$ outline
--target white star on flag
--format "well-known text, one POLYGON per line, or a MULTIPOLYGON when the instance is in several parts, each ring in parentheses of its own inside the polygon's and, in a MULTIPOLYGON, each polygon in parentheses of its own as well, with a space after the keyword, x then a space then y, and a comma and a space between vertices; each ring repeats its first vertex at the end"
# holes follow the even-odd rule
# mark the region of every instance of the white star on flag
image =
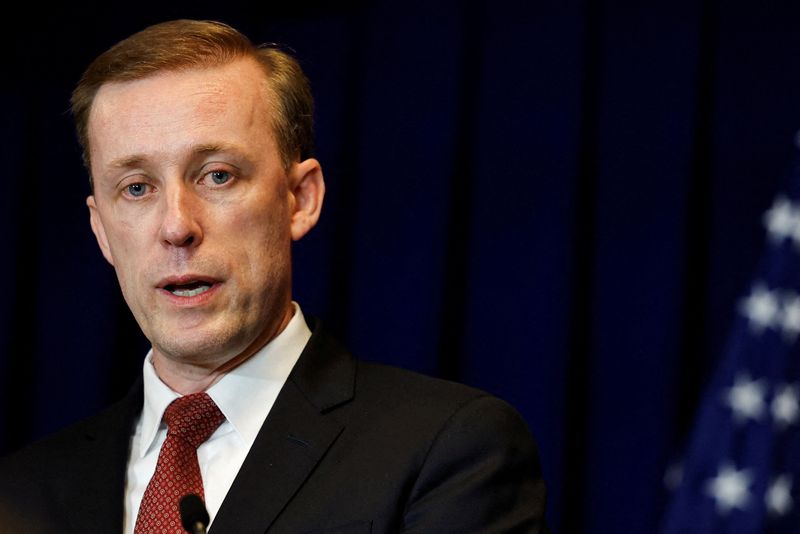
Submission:
POLYGON ((761 333, 764 329, 772 326, 779 318, 780 310, 778 300, 775 294, 767 289, 763 284, 757 284, 753 289, 749 296, 742 301, 740 305, 740 311, 749 321, 750 328, 757 333, 761 333))
POLYGON ((785 196, 781 195, 776 198, 771 207, 764 215, 764 223, 767 229, 770 240, 774 243, 780 243, 784 238, 791 237, 797 241, 797 233, 800 221, 800 216, 790 201, 785 196))
POLYGON ((784 337, 789 342, 794 342, 800 332, 800 296, 793 293, 788 293, 784 298, 780 316, 780 322, 784 337))
POLYGON ((766 505, 770 515, 777 516, 782 516, 789 512, 793 507, 793 500, 791 495, 792 479, 790 475, 781 475, 771 481, 765 496, 766 505))
POLYGON ((738 422, 742 422, 748 419, 752 419, 756 420, 761 418, 765 407, 765 383, 761 380, 751 380, 750 376, 746 373, 740 373, 736 378, 733 386, 727 390, 724 396, 726 403, 732 410, 735 418, 738 422))
POLYGON ((752 475, 748 469, 738 470, 730 465, 723 465, 719 470, 717 476, 709 480, 706 486, 706 493, 716 501, 717 511, 722 514, 726 514, 735 508, 742 510, 746 509, 750 496, 748 487, 752 481, 752 475))
POLYGON ((800 406, 798 400, 798 386, 795 384, 786 384, 776 388, 777 392, 774 397, 771 404, 771 410, 773 418, 779 427, 783 428, 796 422, 800 411, 800 406))

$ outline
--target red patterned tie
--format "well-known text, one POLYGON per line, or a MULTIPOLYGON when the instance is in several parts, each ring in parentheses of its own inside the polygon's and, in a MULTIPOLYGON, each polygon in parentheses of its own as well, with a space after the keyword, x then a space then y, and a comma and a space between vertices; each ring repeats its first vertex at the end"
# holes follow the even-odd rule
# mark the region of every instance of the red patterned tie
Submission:
POLYGON ((168 427, 167 436, 160 450, 155 472, 146 489, 140 506, 134 530, 134 534, 182 534, 186 531, 182 528, 178 506, 180 500, 185 494, 194 493, 204 499, 204 491, 196 451, 197 447, 207 440, 225 418, 211 398, 205 393, 196 393, 181 397, 173 401, 166 409, 163 418, 168 427))

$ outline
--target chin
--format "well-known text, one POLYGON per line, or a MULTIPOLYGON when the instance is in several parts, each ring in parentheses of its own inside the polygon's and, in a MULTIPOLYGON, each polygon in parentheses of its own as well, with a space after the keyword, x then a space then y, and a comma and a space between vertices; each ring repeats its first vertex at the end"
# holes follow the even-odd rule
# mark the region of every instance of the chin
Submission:
POLYGON ((262 346, 269 331, 265 331, 259 318, 225 315, 224 320, 222 316, 209 320, 203 320, 190 324, 187 321, 155 324, 151 324, 151 332, 158 333, 152 337, 148 336, 155 350, 171 361, 190 364, 221 366, 246 353, 250 354, 262 346))
POLYGON ((203 365, 209 363, 219 365, 235 357, 246 348, 247 344, 238 339, 222 334, 205 332, 200 335, 179 335, 165 336, 161 339, 153 341, 153 345, 165 357, 177 362, 203 365))

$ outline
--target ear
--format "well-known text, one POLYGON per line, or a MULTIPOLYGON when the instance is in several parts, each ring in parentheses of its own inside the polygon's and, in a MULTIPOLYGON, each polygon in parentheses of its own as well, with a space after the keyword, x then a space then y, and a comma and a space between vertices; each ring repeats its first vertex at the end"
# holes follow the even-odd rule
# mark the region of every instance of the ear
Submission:
POLYGON ((108 242, 103 224, 97 208, 95 199, 93 195, 87 197, 86 203, 89 209, 90 217, 90 225, 103 255, 108 262, 113 266, 114 264, 113 259, 108 242))
POLYGON ((294 164, 290 170, 289 177, 290 195, 293 201, 291 208, 291 235, 293 240, 298 241, 312 229, 319 219, 325 191, 324 179, 320 164, 316 159, 311 158, 294 164))

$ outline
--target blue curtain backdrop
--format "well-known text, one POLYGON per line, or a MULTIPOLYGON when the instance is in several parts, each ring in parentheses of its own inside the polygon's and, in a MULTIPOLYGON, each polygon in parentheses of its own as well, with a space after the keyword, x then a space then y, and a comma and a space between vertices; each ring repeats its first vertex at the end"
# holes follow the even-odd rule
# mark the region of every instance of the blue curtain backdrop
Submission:
POLYGON ((256 41, 281 43, 293 49, 309 75, 317 101, 317 142, 329 188, 321 225, 295 249, 295 296, 306 312, 321 317, 357 355, 472 384, 507 399, 523 413, 538 441, 550 494, 547 517, 556 532, 635 533, 655 531, 665 508, 664 470, 687 438, 702 389, 710 379, 735 316, 735 302, 750 282, 764 241, 760 220, 791 163, 800 114, 800 4, 736 2, 388 1, 324 3, 298 0, 292 3, 199 2, 131 3, 84 9, 77 5, 30 9, 6 21, 2 32, 3 70, 0 150, 6 187, 0 198, 0 220, 5 236, 0 272, 5 288, 0 299, 0 452, 8 452, 91 413, 122 395, 140 369, 146 345, 121 297, 112 269, 104 262, 91 235, 84 199, 89 191, 68 111, 68 95, 88 61, 112 44, 148 24, 174 18, 212 18, 231 23, 256 41))

